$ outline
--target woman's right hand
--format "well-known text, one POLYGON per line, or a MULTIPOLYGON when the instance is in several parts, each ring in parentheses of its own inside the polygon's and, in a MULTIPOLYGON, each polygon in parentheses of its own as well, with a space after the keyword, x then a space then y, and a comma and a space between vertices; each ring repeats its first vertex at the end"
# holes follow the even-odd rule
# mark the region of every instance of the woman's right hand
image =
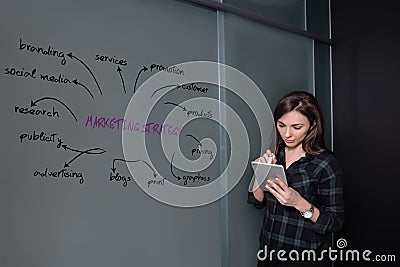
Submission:
POLYGON ((270 149, 267 149, 265 153, 260 157, 255 160, 257 162, 269 163, 268 162, 268 160, 271 156, 272 158, 272 162, 270 163, 274 164, 278 161, 277 160, 275 156, 270 149))
MULTIPOLYGON (((267 149, 267 151, 260 157, 253 161, 259 162, 268 163, 268 159, 271 157, 272 157, 272 161, 271 163, 275 164, 277 160, 276 159, 275 155, 273 154, 271 150, 267 149)), ((260 187, 257 181, 258 180, 255 180, 253 186, 253 194, 256 199, 260 202, 262 202, 264 198, 264 192, 260 187)))

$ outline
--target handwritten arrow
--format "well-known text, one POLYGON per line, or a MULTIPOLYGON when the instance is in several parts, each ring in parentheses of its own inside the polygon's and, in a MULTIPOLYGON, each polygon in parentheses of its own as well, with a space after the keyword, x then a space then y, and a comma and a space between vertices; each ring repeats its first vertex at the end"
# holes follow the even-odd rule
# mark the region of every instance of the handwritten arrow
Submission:
POLYGON ((117 159, 113 159, 113 161, 111 170, 112 170, 114 174, 116 170, 115 165, 115 161, 121 161, 131 163, 141 161, 139 160, 133 160, 131 161, 123 159, 115 158, 117 159))
POLYGON ((191 137, 197 141, 200 147, 201 146, 202 146, 201 142, 195 137, 193 135, 189 134, 188 134, 185 136, 191 137))
POLYGON ((76 79, 72 81, 75 85, 80 86, 86 89, 86 90, 90 95, 93 99, 94 97, 90 90, 83 84, 77 81, 79 80, 76 79))
POLYGON ((79 152, 76 156, 69 161, 64 163, 64 168, 70 167, 69 166, 70 164, 78 158, 84 154, 102 154, 106 152, 104 149, 100 148, 94 148, 83 151, 68 148, 66 145, 63 145, 64 150, 65 149, 68 149, 72 151, 79 152), (98 152, 92 152, 94 151, 100 151, 98 152))
POLYGON ((32 101, 31 99, 31 107, 36 106, 37 106, 36 104, 41 101, 46 100, 53 100, 63 105, 72 115, 77 122, 77 118, 76 117, 70 108, 64 103, 62 101, 52 97, 43 97, 35 101, 32 101))
POLYGON ((72 54, 72 52, 71 52, 66 55, 70 57, 71 58, 73 58, 79 61, 90 73, 95 81, 99 91, 100 91, 101 96, 102 95, 102 91, 101 90, 98 82, 95 76, 89 67, 80 59, 72 54))
POLYGON ((187 111, 186 108, 174 103, 170 102, 166 102, 163 104, 169 104, 177 106, 181 108, 182 108, 183 111, 187 111))
POLYGON ((131 161, 123 159, 115 158, 117 159, 113 159, 113 165, 111 169, 113 172, 114 174, 116 170, 115 165, 115 161, 121 161, 129 163, 139 162, 140 161, 146 164, 153 172, 153 175, 155 179, 157 176, 157 174, 150 164, 149 165, 146 161, 142 160, 131 160, 131 161))
POLYGON ((150 164, 143 160, 140 160, 147 165, 153 172, 153 175, 155 179, 157 175, 157 174, 150 164))
POLYGON ((138 79, 141 73, 147 71, 148 69, 147 67, 143 66, 143 67, 139 72, 136 78, 134 86, 134 92, 135 94, 138 79))
POLYGON ((151 96, 151 97, 155 96, 153 95, 160 90, 164 89, 165 88, 171 87, 175 87, 179 88, 181 86, 178 84, 174 85, 169 85, 161 87, 154 91, 151 96))
POLYGON ((121 71, 122 73, 122 69, 118 66, 117 68, 117 72, 118 72, 121 79, 121 80, 123 87, 125 94, 126 92, 126 90, 124 81, 121 71))
POLYGON ((174 173, 173 170, 173 160, 175 152, 174 152, 171 159, 170 166, 171 172, 174 177, 178 180, 179 180, 183 179, 178 175, 177 177, 174 173))
POLYGON ((69 150, 75 152, 89 154, 101 154, 107 152, 104 149, 100 148, 85 150, 81 150, 75 149, 68 147, 69 146, 65 144, 61 146, 65 149, 63 150, 69 150), (92 150, 100 150, 100 152, 92 152, 92 150))

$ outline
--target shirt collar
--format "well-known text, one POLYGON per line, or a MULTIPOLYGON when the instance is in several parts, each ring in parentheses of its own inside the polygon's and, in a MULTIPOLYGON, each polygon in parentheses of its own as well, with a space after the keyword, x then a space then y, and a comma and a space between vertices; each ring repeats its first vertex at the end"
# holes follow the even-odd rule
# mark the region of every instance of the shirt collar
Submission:
MULTIPOLYGON (((277 163, 285 165, 286 164, 285 151, 285 146, 278 151, 277 159, 277 163)), ((315 156, 306 152, 305 156, 301 157, 297 162, 301 163, 309 161, 313 159, 314 157, 315 156)))

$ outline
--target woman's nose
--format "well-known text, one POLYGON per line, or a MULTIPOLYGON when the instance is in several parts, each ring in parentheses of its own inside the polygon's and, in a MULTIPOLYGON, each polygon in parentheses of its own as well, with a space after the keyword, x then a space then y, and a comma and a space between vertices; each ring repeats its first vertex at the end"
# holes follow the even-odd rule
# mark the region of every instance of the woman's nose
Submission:
POLYGON ((291 132, 290 127, 286 127, 288 128, 286 129, 284 135, 285 133, 285 137, 290 137, 291 136, 291 132))

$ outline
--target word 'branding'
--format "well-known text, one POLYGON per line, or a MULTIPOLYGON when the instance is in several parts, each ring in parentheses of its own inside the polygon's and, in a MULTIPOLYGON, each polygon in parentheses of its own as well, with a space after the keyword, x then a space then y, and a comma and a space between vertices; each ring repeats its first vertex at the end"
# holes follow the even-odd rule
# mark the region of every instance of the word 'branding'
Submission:
POLYGON ((26 43, 25 44, 21 38, 19 40, 19 50, 25 50, 32 53, 36 53, 41 55, 50 56, 61 58, 61 64, 64 65, 66 64, 66 60, 65 53, 62 51, 55 50, 50 44, 47 49, 43 48, 39 46, 36 46, 26 43))

